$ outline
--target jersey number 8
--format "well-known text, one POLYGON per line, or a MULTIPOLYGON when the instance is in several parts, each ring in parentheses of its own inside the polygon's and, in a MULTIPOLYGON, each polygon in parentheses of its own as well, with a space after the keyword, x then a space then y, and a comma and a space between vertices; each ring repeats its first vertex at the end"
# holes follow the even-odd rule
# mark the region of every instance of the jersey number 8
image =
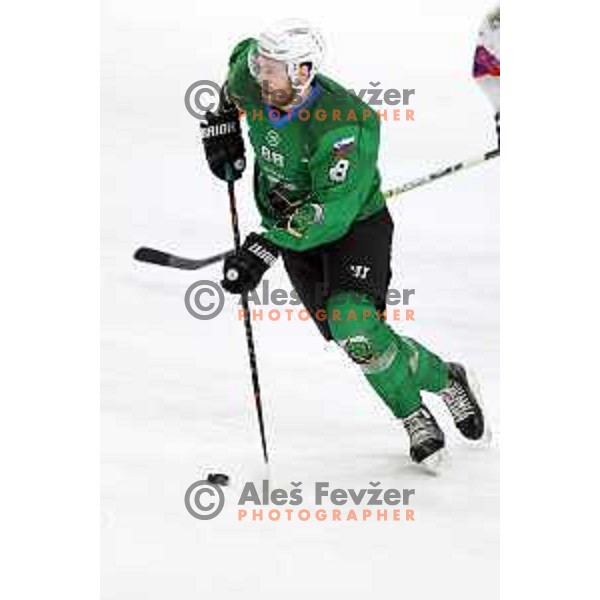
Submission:
POLYGON ((350 164, 347 159, 339 159, 332 168, 329 169, 329 176, 332 181, 338 183, 345 181, 350 164))

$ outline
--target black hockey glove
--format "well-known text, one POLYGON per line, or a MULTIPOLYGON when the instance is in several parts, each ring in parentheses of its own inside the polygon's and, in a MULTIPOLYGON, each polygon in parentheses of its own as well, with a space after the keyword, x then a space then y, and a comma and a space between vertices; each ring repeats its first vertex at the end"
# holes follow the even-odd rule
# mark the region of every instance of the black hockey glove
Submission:
POLYGON ((323 207, 319 204, 310 200, 316 199, 314 194, 299 193, 289 190, 282 184, 278 183, 268 192, 268 198, 272 213, 275 219, 277 227, 285 229, 294 237, 301 238, 309 227, 316 223, 322 223, 324 214, 323 207))
POLYGON ((265 272, 273 265, 279 254, 278 248, 263 237, 255 233, 250 233, 239 251, 228 256, 224 263, 224 278, 221 283, 223 289, 234 294, 240 294, 253 290, 257 286, 265 272))
POLYGON ((235 181, 241 177, 246 166, 244 141, 242 135, 238 109, 235 105, 227 96, 225 84, 219 108, 216 113, 206 112, 205 121, 200 121, 200 131, 206 157, 210 168, 214 175, 225 181, 235 181))
POLYGON ((289 219, 294 212, 303 202, 305 196, 299 196, 297 192, 294 192, 285 187, 283 183, 277 183, 269 191, 267 195, 271 212, 276 221, 277 227, 285 227, 289 219))

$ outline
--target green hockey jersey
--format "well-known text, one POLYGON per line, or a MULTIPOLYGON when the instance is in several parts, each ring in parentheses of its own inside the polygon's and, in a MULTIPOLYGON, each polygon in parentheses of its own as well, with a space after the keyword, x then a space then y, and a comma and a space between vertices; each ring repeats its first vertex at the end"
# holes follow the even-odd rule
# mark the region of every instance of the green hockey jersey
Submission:
POLYGON ((302 103, 284 113, 264 103, 259 85, 249 71, 248 54, 255 48, 256 40, 248 39, 238 44, 231 55, 227 80, 229 93, 244 112, 249 131, 249 138, 255 154, 254 195, 265 231, 263 235, 278 246, 295 251, 305 251, 337 240, 345 235, 355 221, 365 219, 383 208, 385 201, 380 189, 380 177, 377 166, 379 142, 379 121, 374 110, 332 80, 320 74, 315 77, 309 94, 302 103), (301 237, 294 236, 286 228, 277 226, 278 221, 268 200, 269 191, 277 184, 285 186, 297 199, 321 205, 323 212, 318 223, 310 224, 301 237))

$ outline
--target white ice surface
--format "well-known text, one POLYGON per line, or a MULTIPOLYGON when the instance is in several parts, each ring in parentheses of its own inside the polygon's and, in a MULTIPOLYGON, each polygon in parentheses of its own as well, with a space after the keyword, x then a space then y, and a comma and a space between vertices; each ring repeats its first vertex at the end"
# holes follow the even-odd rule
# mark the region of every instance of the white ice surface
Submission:
MULTIPOLYGON (((427 476, 409 465, 406 434, 337 348, 325 345, 310 323, 256 323, 255 331, 272 461, 271 482, 289 488, 290 481, 302 481, 307 491, 315 480, 330 480, 335 487, 363 487, 378 479, 384 487, 413 488, 416 522, 318 523, 237 523, 232 505, 245 480, 260 480, 263 472, 242 327, 230 298, 221 316, 213 321, 194 320, 183 307, 184 290, 196 279, 219 279, 218 265, 196 274, 137 264, 130 258, 136 246, 145 244, 195 257, 229 248, 231 238, 225 192, 201 161, 195 123, 183 108, 183 92, 194 79, 220 76, 228 47, 247 27, 213 18, 205 28, 188 24, 183 1, 176 26, 156 8, 134 18, 129 3, 107 3, 104 8, 102 198, 102 567, 104 600, 260 596, 264 598, 358 597, 375 592, 422 598, 494 598, 498 590, 499 437, 499 161, 448 178, 389 203, 396 222, 392 287, 417 289, 410 303, 417 321, 400 325, 403 332, 425 343, 446 358, 464 361, 477 372, 496 437, 491 448, 472 448, 458 437, 436 398, 425 397, 447 432, 452 462, 441 477, 427 476), (231 474, 226 510, 212 522, 195 521, 183 507, 185 489, 212 469, 231 474), (198 30, 207 31, 206 53, 198 49, 198 30)), ((397 184, 445 163, 464 158, 490 145, 492 128, 485 101, 467 78, 457 86, 459 99, 439 103, 430 91, 444 86, 425 77, 414 62, 407 65, 411 87, 423 88, 419 126, 391 123, 385 126, 380 160, 385 186, 397 184)), ((429 32, 429 44, 442 40, 435 69, 461 71, 468 49, 465 40, 481 16, 445 24, 450 33, 429 32), (447 51, 458 39, 462 45, 454 54, 447 51)), ((367 61, 344 65, 351 85, 364 85, 376 76, 391 86, 397 57, 386 56, 375 75, 367 61)), ((256 226, 247 177, 239 187, 241 221, 245 232, 256 226)), ((290 288, 280 263, 269 276, 272 285, 290 288)), ((351 53, 353 44, 342 31, 333 41, 351 53)), ((372 33, 368 46, 381 43, 381 35, 372 33)))

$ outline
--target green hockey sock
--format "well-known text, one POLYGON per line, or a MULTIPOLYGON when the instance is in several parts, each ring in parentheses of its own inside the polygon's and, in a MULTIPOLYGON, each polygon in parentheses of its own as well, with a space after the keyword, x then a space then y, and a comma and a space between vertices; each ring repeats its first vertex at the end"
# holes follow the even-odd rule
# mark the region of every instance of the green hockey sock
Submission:
POLYGON ((447 368, 442 360, 414 340, 397 335, 384 320, 379 318, 372 300, 366 295, 344 290, 334 295, 327 301, 327 313, 328 321, 333 338, 346 352, 352 360, 360 366, 368 382, 397 417, 404 417, 416 410, 421 404, 420 390, 438 391, 447 385, 447 368))

